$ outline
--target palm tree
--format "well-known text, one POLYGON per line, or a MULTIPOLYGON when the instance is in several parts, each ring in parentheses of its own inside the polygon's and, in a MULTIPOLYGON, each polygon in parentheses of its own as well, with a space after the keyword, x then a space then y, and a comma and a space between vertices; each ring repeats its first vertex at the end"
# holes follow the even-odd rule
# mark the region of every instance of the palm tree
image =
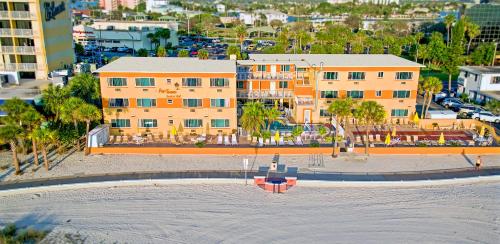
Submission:
POLYGON ((276 38, 276 33, 278 29, 279 28, 283 26, 283 25, 282 21, 277 19, 274 19, 270 21, 270 25, 274 30, 274 35, 276 38))
POLYGON ((179 51, 177 56, 180 57, 189 57, 189 51, 184 49, 179 51))
POLYGON ((166 57, 167 55, 166 49, 162 46, 159 46, 157 49, 157 57, 166 57))
POLYGON ((10 149, 12 153, 13 159, 13 164, 15 168, 15 174, 18 175, 21 173, 19 161, 17 153, 17 146, 18 142, 21 138, 21 135, 22 131, 21 127, 13 124, 8 124, 0 127, 0 141, 3 145, 3 143, 7 143, 10 145, 10 149))
POLYGON ((100 82, 96 77, 91 74, 82 73, 77 75, 70 80, 68 88, 71 96, 78 97, 84 100, 85 102, 94 104, 99 106, 100 102, 100 82))
POLYGON ((76 135, 77 135, 77 140, 76 140, 78 151, 81 147, 79 138, 80 138, 78 123, 82 121, 80 117, 79 118, 78 110, 82 105, 86 104, 85 101, 79 98, 75 97, 71 97, 62 104, 61 113, 61 118, 62 122, 67 123, 73 123, 76 135))
POLYGON ((369 130, 370 126, 374 126, 374 125, 383 123, 385 118, 386 114, 384 107, 375 101, 364 101, 354 110, 354 116, 359 124, 367 126, 366 127, 365 152, 368 156, 368 150, 369 144, 368 140, 369 130))
POLYGON ((39 162, 38 157, 38 153, 36 141, 33 137, 32 134, 35 129, 39 127, 42 123, 44 118, 43 117, 36 109, 30 106, 29 106, 27 110, 21 115, 21 119, 24 125, 24 129, 23 133, 27 138, 31 140, 34 160, 35 166, 37 166, 38 168, 39 162))
POLYGON ((166 47, 167 43, 167 42, 170 37, 171 33, 170 34, 170 29, 164 28, 161 29, 157 31, 156 30, 155 36, 160 39, 164 39, 164 44, 166 47))
POLYGON ((201 49, 199 50, 198 51, 198 57, 199 59, 203 59, 204 60, 209 58, 209 52, 205 49, 201 49))
POLYGON ((444 18, 444 22, 446 26, 447 30, 447 47, 451 41, 450 38, 450 33, 451 27, 455 21, 456 19, 454 15, 449 14, 444 18))
POLYGON ((283 120, 279 117, 281 116, 281 112, 277 109, 274 107, 270 107, 272 108, 268 108, 264 109, 263 114, 264 117, 267 122, 267 131, 270 131, 271 125, 272 123, 277 122, 282 124, 283 122, 283 120))
POLYGON ((422 116, 424 116, 427 114, 428 110, 429 109, 433 94, 440 92, 443 88, 443 86, 442 82, 439 78, 435 77, 427 77, 424 81, 423 88, 426 92, 428 101, 427 102, 427 106, 425 111, 422 116))
POLYGON ((159 39, 155 33, 149 33, 145 36, 149 39, 150 39, 150 50, 153 50, 153 44, 155 44, 155 49, 158 43, 159 45, 159 39))
MULTIPOLYGON (((336 157, 335 152, 335 151, 338 146, 338 144, 336 138, 339 132, 339 120, 344 122, 345 125, 344 130, 346 134, 347 132, 347 120, 353 115, 352 112, 353 108, 354 110, 355 102, 351 98, 347 98, 345 99, 335 100, 335 101, 331 103, 328 109, 328 110, 335 118, 336 123, 335 128, 336 130, 334 135, 332 132, 332 138, 333 148, 332 157, 336 157)), ((332 119, 333 121, 333 116, 332 119)))
POLYGON ((49 84, 48 88, 42 91, 42 98, 44 110, 54 115, 54 119, 55 121, 59 121, 62 107, 61 104, 63 104, 65 100, 67 100, 70 96, 69 90, 58 86, 54 86, 51 84, 49 84))
POLYGON ((470 49, 471 43, 473 39, 480 35, 481 31, 480 26, 476 24, 468 22, 467 25, 467 36, 469 37, 469 41, 467 47, 467 55, 469 55, 470 51, 470 49))
POLYGON ((249 132, 250 135, 253 135, 255 133, 260 133, 262 128, 265 126, 264 113, 264 107, 262 103, 258 102, 247 102, 243 107, 243 113, 240 119, 241 124, 242 128, 249 132))
POLYGON ((240 47, 234 46, 229 46, 226 51, 228 56, 230 57, 231 55, 235 55, 237 60, 242 58, 241 51, 239 48, 240 47))
POLYGON ((47 147, 52 143, 57 140, 57 132, 48 128, 44 127, 40 127, 35 130, 34 129, 33 135, 34 139, 38 142, 41 147, 44 163, 45 168, 48 172, 49 168, 49 162, 47 154, 47 147))
POLYGON ((415 47, 416 52, 415 57, 415 61, 416 63, 419 55, 419 52, 420 42, 423 37, 424 37, 424 33, 422 32, 417 32, 414 36, 415 47))
POLYGON ((6 124, 13 124, 19 126, 23 126, 23 113, 24 113, 31 107, 27 103, 20 99, 16 97, 13 98, 8 100, 6 100, 4 104, 0 106, 0 110, 1 110, 7 114, 9 116, 3 117, 3 122, 6 124))
POLYGON ((85 151, 87 155, 89 153, 88 146, 89 135, 90 127, 91 122, 100 120, 102 117, 101 112, 96 106, 89 104, 83 104, 83 105, 79 107, 76 113, 79 120, 85 121, 86 125, 86 136, 85 151))
POLYGON ((243 43, 247 35, 246 29, 244 25, 239 25, 235 27, 235 32, 240 44, 240 50, 243 50, 243 43))

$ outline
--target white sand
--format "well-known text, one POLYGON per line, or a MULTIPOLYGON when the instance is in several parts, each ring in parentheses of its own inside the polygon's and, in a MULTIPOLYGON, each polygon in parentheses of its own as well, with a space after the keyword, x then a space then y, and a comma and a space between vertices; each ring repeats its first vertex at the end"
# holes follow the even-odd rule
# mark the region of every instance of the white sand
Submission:
POLYGON ((22 226, 32 225, 36 227, 53 229, 48 239, 57 243, 64 233, 79 234, 89 243, 208 243, 441 243, 500 243, 500 183, 489 184, 455 185, 443 187, 393 188, 327 188, 295 187, 285 194, 275 194, 267 193, 253 186, 234 185, 182 185, 104 188, 99 188, 0 196, 0 224, 15 222, 22 226))
MULTIPOLYGON (((0 170, 0 181, 6 181, 63 176, 76 176, 96 174, 134 172, 161 171, 204 170, 242 170, 242 158, 249 158, 252 169, 256 169, 261 165, 268 165, 272 160, 273 155, 247 155, 229 156, 207 155, 95 155, 85 156, 81 153, 76 153, 67 157, 63 156, 52 157, 51 170, 47 173, 44 168, 38 168, 35 172, 32 166, 25 167, 23 176, 14 176, 12 167, 6 170, 0 170)), ((324 155, 324 168, 310 167, 311 162, 308 155, 281 155, 280 163, 284 163, 290 166, 299 167, 301 172, 316 171, 341 172, 383 172, 416 171, 461 168, 471 168, 477 156, 468 154, 469 161, 462 155, 372 155, 366 160, 359 158, 341 158, 333 159, 328 155, 324 155)), ((488 155, 483 157, 484 166, 500 166, 500 155, 488 155)), ((0 164, 10 164, 11 157, 8 152, 0 153, 0 164)))

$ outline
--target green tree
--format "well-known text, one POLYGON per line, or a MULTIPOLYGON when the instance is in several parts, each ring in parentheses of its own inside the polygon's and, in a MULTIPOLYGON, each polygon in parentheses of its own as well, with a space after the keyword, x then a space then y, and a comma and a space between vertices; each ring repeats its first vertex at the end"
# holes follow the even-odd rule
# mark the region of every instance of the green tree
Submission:
POLYGON ((89 153, 88 146, 88 145, 90 126, 91 122, 100 120, 102 117, 101 111, 95 106, 91 104, 83 104, 83 105, 79 107, 76 113, 79 120, 84 121, 86 124, 86 137, 87 139, 85 145, 85 151, 87 155, 89 153))
POLYGON ((477 65, 489 65, 493 59, 494 58, 495 48, 495 44, 491 43, 485 43, 481 44, 471 53, 470 58, 472 64, 477 65))
POLYGON ((157 38, 161 40, 162 38, 164 41, 164 43, 166 46, 171 35, 170 29, 166 28, 161 28, 155 32, 155 34, 157 37, 157 38))
POLYGON ((243 107, 243 113, 240 119, 241 127, 246 130, 250 134, 252 135, 256 133, 260 134, 262 129, 265 125, 264 114, 264 107, 262 103, 258 102, 247 102, 243 107))
POLYGON ((91 74, 83 73, 78 74, 69 81, 69 86, 68 88, 71 96, 78 97, 84 100, 85 102, 94 104, 100 106, 100 82, 96 77, 91 74))
POLYGON ((451 38, 450 34, 451 28, 456 19, 455 16, 450 14, 451 15, 447 15, 444 19, 444 22, 446 26, 447 32, 447 47, 450 43, 451 41, 450 37, 451 38))
POLYGON ((148 57, 148 51, 144 48, 142 48, 138 50, 138 56, 141 57, 148 57))
POLYGON ((451 45, 445 49, 445 51, 442 55, 443 64, 441 68, 444 72, 448 74, 448 91, 451 92, 451 87, 452 75, 456 74, 460 71, 459 70, 458 66, 463 64, 464 59, 462 55, 464 53, 463 52, 462 48, 451 45))
POLYGON ((384 107, 375 101, 363 101, 354 111, 354 116, 356 119, 358 124, 364 125, 366 129, 365 152, 368 156, 368 149, 369 145, 368 138, 369 132, 371 127, 378 124, 382 124, 386 116, 386 113, 384 107))
POLYGON ((157 57, 166 57, 167 55, 166 49, 162 46, 159 46, 157 49, 157 57))
POLYGON ((43 106, 45 111, 53 115, 53 117, 55 121, 59 121, 60 120, 61 108, 63 107, 59 106, 66 100, 70 97, 70 93, 68 89, 62 88, 59 86, 54 86, 51 84, 49 84, 48 88, 42 91, 42 100, 43 106))
POLYGON ((41 148, 43 157, 44 165, 45 168, 48 172, 49 168, 49 160, 47 154, 47 147, 51 144, 58 140, 57 132, 46 127, 40 127, 35 130, 33 134, 33 138, 37 141, 41 148))
POLYGON ((333 149, 332 153, 332 157, 335 157, 335 151, 338 146, 337 139, 339 132, 339 123, 343 122, 345 126, 344 125, 345 134, 347 134, 348 128, 348 122, 349 118, 353 116, 352 112, 356 104, 357 103, 350 98, 342 99, 333 101, 328 108, 329 113, 331 113, 332 117, 331 122, 333 122, 333 116, 335 116, 335 120, 337 124, 333 126, 335 126, 335 135, 332 134, 333 149))
POLYGON ((13 160, 12 160, 14 168, 15 168, 15 174, 18 175, 21 173, 20 165, 18 157, 17 152, 18 141, 23 138, 21 136, 22 130, 20 126, 13 124, 6 124, 8 125, 0 126, 0 141, 3 145, 3 143, 7 143, 9 144, 12 155, 13 160))
POLYGON ((204 49, 199 49, 198 52, 198 58, 201 59, 207 59, 209 58, 209 54, 208 50, 204 49))
POLYGON ((424 79, 424 81, 422 89, 426 92, 427 96, 427 105, 425 109, 422 114, 422 116, 426 116, 427 113, 431 103, 433 94, 435 94, 439 92, 443 89, 443 85, 441 80, 439 78, 430 76, 424 79))
POLYGON ((145 36, 150 40, 150 50, 153 50, 153 45, 154 43, 156 49, 159 44, 160 44, 160 40, 156 34, 157 33, 149 33, 145 36))
POLYGON ((282 119, 280 118, 281 114, 281 112, 277 109, 274 107, 270 107, 272 108, 265 108, 263 112, 263 115, 267 123, 267 131, 270 131, 271 125, 275 122, 282 124, 284 123, 282 119))
POLYGON ((476 24, 469 22, 468 22, 466 27, 467 33, 467 35, 469 39, 467 46, 467 55, 471 54, 470 53, 470 47, 473 40, 475 38, 480 35, 481 31, 480 26, 476 24))
POLYGON ((351 15, 345 19, 344 22, 347 26, 349 26, 352 30, 356 30, 359 29, 360 26, 362 21, 360 17, 357 15, 351 15))
POLYGON ((441 63, 443 59, 442 55, 446 50, 446 46, 444 42, 443 41, 443 37, 441 33, 437 32, 433 32, 430 37, 430 41, 427 45, 428 50, 429 58, 433 65, 435 65, 439 66, 441 63))
POLYGON ((179 51, 177 56, 180 57, 189 57, 189 51, 185 49, 183 49, 179 51))
POLYGON ((227 54, 228 56, 235 55, 236 55, 237 60, 238 59, 242 59, 242 55, 240 50, 239 47, 235 46, 229 46, 227 50, 227 54))
POLYGON ((274 29, 274 35, 276 38, 276 34, 277 30, 283 26, 283 22, 280 20, 276 19, 272 19, 270 22, 270 26, 274 29))
POLYGON ((234 30, 235 33, 237 38, 238 38, 240 45, 240 50, 243 50, 243 43, 247 35, 246 28, 244 25, 239 25, 235 27, 234 30))
POLYGON ((83 45, 82 45, 79 43, 75 43, 75 53, 78 55, 83 55, 85 51, 83 45))
POLYGON ((79 116, 78 112, 79 108, 85 104, 86 104, 84 100, 80 98, 76 97, 72 97, 63 102, 61 110, 61 118, 62 122, 67 123, 73 123, 74 128, 76 135, 76 144, 79 151, 81 147, 79 138, 80 136, 78 125, 79 122, 83 122, 82 118, 79 116))
POLYGON ((494 114, 500 114, 500 101, 496 100, 489 100, 485 105, 485 107, 486 109, 494 114))
POLYGON ((33 132, 36 128, 40 127, 44 119, 42 115, 34 108, 34 107, 30 106, 22 113, 21 118, 21 120, 23 124, 23 135, 21 135, 27 139, 31 140, 34 160, 35 166, 39 165, 37 145, 36 141, 33 137, 33 132))

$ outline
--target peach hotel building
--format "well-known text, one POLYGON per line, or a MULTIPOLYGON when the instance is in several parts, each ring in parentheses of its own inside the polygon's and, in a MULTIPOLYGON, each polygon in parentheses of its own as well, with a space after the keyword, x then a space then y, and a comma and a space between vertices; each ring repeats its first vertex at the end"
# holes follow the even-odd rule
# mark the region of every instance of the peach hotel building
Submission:
POLYGON ((129 134, 141 133, 146 131, 167 133, 172 126, 184 128, 184 133, 203 133, 208 128, 212 135, 218 132, 229 133, 238 128, 237 115, 237 106, 251 100, 258 100, 270 104, 278 104, 286 109, 290 123, 325 123, 329 121, 328 106, 334 99, 349 97, 358 100, 375 100, 386 108, 388 121, 406 123, 410 120, 415 110, 420 64, 392 55, 351 55, 347 54, 333 55, 299 54, 251 54, 248 60, 201 60, 194 58, 155 58, 127 57, 121 58, 99 69, 100 82, 102 95, 105 121, 110 124, 114 133, 129 134))

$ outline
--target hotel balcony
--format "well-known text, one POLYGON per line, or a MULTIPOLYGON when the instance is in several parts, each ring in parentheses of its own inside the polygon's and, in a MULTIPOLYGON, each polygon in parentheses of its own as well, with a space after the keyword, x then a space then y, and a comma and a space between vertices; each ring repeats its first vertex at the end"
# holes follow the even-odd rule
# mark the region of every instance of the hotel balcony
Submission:
POLYGON ((0 70, 5 71, 36 71, 37 69, 37 64, 35 63, 12 63, 8 64, 0 64, 0 70))
POLYGON ((3 46, 1 47, 2 53, 11 54, 17 53, 18 54, 34 55, 35 53, 35 47, 33 46, 3 46))
POLYGON ((1 28, 0 31, 0 37, 9 37, 13 36, 20 37, 33 37, 33 30, 31 29, 15 29, 5 28, 1 28))
POLYGON ((29 11, 0 11, 0 19, 14 19, 25 20, 29 20, 35 18, 29 11))
POLYGON ((248 91, 245 90, 241 91, 237 91, 237 98, 259 99, 261 98, 274 99, 288 98, 292 98, 294 95, 293 91, 289 90, 276 90, 272 91, 268 90, 256 90, 248 91))
POLYGON ((305 106, 309 106, 314 105, 314 99, 310 98, 298 97, 295 98, 295 103, 298 105, 305 106))
POLYGON ((245 72, 241 73, 237 73, 237 80, 256 80, 254 79, 263 80, 290 80, 294 79, 294 73, 292 72, 278 72, 274 73, 268 72, 250 72, 246 73, 245 72))

